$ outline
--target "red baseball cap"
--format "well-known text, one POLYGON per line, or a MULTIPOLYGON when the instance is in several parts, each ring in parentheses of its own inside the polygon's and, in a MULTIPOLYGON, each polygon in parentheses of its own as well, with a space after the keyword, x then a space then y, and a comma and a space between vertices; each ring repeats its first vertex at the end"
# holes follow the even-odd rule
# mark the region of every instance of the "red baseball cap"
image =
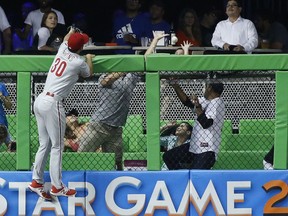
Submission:
POLYGON ((84 44, 86 44, 89 40, 89 36, 87 34, 81 33, 74 33, 72 34, 71 34, 68 40, 68 47, 70 50, 75 52, 82 48, 84 44))

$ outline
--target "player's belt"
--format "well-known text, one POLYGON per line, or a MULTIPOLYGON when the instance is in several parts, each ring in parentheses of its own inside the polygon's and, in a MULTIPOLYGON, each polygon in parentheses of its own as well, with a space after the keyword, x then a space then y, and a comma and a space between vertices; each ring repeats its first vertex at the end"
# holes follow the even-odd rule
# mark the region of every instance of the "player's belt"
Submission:
POLYGON ((52 97, 56 100, 58 101, 62 101, 63 103, 64 99, 62 97, 50 92, 44 92, 45 95, 52 97))
POLYGON ((54 93, 46 92, 46 95, 53 97, 54 97, 54 93))

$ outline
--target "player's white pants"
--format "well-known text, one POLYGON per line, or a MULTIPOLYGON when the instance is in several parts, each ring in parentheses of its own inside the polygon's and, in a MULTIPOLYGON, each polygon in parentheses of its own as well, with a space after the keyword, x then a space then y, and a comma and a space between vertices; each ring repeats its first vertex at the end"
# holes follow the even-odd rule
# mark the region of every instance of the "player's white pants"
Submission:
POLYGON ((56 100, 56 98, 47 95, 42 92, 35 101, 34 106, 34 110, 37 122, 39 137, 39 141, 40 145, 35 158, 35 162, 33 172, 33 179, 40 183, 44 183, 44 178, 43 180, 45 165, 50 152, 50 171, 51 183, 58 189, 62 187, 62 157, 64 146, 64 135, 66 126, 65 113, 62 102, 56 100))

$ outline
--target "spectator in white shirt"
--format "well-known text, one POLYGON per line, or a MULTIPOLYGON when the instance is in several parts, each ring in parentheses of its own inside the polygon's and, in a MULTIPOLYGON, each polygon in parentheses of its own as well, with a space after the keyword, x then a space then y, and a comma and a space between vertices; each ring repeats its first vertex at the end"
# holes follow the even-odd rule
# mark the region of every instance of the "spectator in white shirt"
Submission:
MULTIPOLYGON (((1 31, 3 35, 3 39, 4 45, 3 54, 10 54, 11 52, 11 45, 12 41, 11 37, 11 27, 8 21, 5 13, 1 6, 0 7, 0 31, 1 31)), ((1 45, 1 36, 0 39, 0 54, 3 47, 1 45)))
POLYGON ((211 169, 215 164, 221 141, 221 131, 224 123, 225 107, 224 103, 221 97, 220 97, 224 89, 223 83, 218 82, 210 83, 206 84, 204 95, 204 97, 199 98, 194 95, 190 98, 186 95, 179 85, 175 83, 171 84, 182 103, 193 110, 196 114, 191 139, 190 146, 181 145, 181 146, 174 148, 164 153, 163 159, 169 170, 186 169, 211 169))
POLYGON ((33 31, 33 35, 35 38, 35 36, 40 28, 41 28, 41 21, 43 16, 45 12, 47 12, 51 10, 55 12, 56 12, 58 19, 58 23, 64 25, 65 25, 65 22, 63 14, 59 11, 55 9, 52 8, 52 4, 53 0, 38 0, 38 1, 40 8, 32 11, 29 13, 25 21, 24 20, 25 25, 26 23, 24 31, 18 31, 17 33, 21 39, 26 39, 32 27, 33 31))
POLYGON ((241 0, 227 0, 226 13, 229 19, 220 21, 217 25, 213 34, 212 41, 211 39, 212 46, 217 47, 223 49, 227 51, 245 52, 249 53, 253 51, 258 45, 258 35, 255 27, 252 21, 242 18, 240 14, 242 10, 241 0))
POLYGON ((34 43, 38 50, 45 51, 56 52, 63 41, 64 35, 60 35, 56 32, 55 34, 55 29, 58 23, 58 19, 57 15, 54 11, 50 11, 44 13, 41 24, 41 27, 36 35, 34 39, 34 43))

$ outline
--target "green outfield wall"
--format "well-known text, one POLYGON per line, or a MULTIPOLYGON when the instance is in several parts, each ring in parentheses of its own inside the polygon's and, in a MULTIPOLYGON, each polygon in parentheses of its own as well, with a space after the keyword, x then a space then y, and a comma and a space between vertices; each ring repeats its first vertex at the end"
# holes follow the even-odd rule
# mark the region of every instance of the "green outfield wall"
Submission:
MULTIPOLYGON (((288 149, 288 101, 287 97, 288 89, 288 55, 282 54, 276 54, 270 55, 266 54, 240 55, 201 55, 179 56, 164 54, 154 54, 145 58, 141 55, 110 55, 96 56, 93 60, 95 73, 121 71, 128 72, 146 72, 146 99, 147 135, 147 150, 148 170, 160 170, 160 152, 159 137, 160 131, 159 127, 160 111, 160 78, 159 71, 200 71, 209 71, 218 70, 223 71, 227 70, 232 71, 247 70, 251 71, 264 70, 276 70, 276 105, 275 128, 275 159, 274 164, 276 169, 287 169, 288 149)), ((17 170, 29 170, 31 165, 30 152, 30 130, 31 98, 31 72, 47 72, 53 60, 54 56, 8 56, 2 55, 0 58, 0 72, 17 72, 17 133, 16 137, 17 143, 17 170)))

